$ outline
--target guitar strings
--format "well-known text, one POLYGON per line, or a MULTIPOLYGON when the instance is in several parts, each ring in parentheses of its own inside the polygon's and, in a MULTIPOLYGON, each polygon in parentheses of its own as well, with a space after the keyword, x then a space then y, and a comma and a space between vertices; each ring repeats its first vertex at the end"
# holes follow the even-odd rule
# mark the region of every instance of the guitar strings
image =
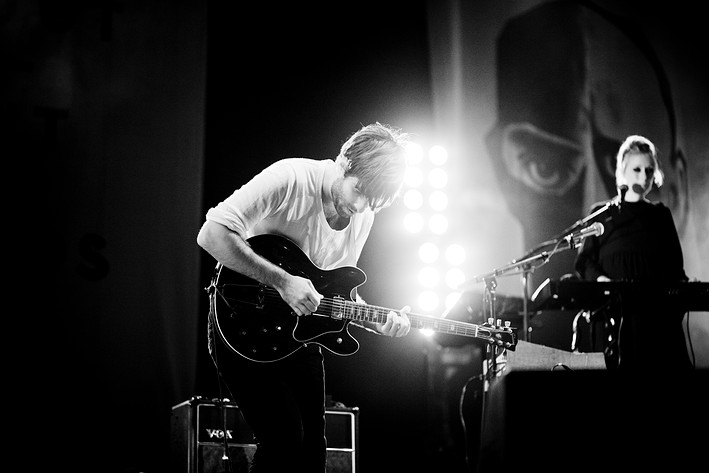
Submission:
MULTIPOLYGON (((325 316, 362 321, 369 321, 377 323, 385 323, 388 313, 393 309, 372 305, 358 303, 347 299, 323 298, 318 308, 318 312, 325 316)), ((410 313, 408 315, 414 327, 419 329, 426 328, 447 333, 472 336, 490 341, 495 341, 492 327, 445 319, 439 317, 410 313)), ((255 285, 223 284, 221 288, 234 287, 245 289, 256 289, 258 293, 264 295, 264 300, 274 301, 284 303, 277 290, 267 286, 255 285)), ((232 300, 237 298, 224 296, 224 298, 232 300)), ((250 301, 249 305, 260 305, 250 301)), ((511 331, 504 334, 511 335, 511 331)))

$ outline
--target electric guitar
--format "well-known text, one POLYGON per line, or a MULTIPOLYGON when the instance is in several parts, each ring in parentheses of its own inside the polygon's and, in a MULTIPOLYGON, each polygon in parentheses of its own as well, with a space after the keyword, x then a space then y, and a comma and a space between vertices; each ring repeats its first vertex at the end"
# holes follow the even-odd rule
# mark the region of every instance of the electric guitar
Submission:
MULTIPOLYGON (((350 321, 384 323, 391 309, 356 302, 352 299, 355 289, 366 281, 366 273, 355 267, 345 266, 331 270, 324 270, 314 265, 297 245, 285 237, 269 234, 253 236, 247 241, 255 252, 291 274, 309 279, 323 297, 316 312, 306 316, 296 316, 276 290, 218 264, 210 285, 210 313, 219 336, 232 351, 250 360, 258 362, 272 362, 283 359, 311 343, 318 344, 336 354, 344 356, 351 355, 358 351, 360 343, 347 331, 350 321)), ((517 340, 516 330, 507 326, 488 324, 479 325, 436 317, 409 313, 410 327, 481 339, 500 348, 514 350, 517 340)))

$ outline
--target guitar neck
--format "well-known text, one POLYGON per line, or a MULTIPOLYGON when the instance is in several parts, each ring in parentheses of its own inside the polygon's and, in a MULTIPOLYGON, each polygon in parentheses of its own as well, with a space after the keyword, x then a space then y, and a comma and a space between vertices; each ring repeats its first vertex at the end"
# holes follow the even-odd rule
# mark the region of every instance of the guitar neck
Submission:
MULTIPOLYGON (((488 339, 492 337, 492 333, 489 328, 480 325, 446 319, 438 317, 412 313, 408 313, 408 317, 411 323, 411 328, 422 329, 429 329, 437 332, 451 334, 488 339)), ((333 315, 347 319, 356 321, 380 323, 381 324, 385 323, 389 312, 394 311, 394 309, 347 301, 343 299, 333 299, 333 315)))
MULTIPOLYGON (((475 338, 499 345, 514 351, 517 341, 516 333, 509 327, 494 326, 490 324, 481 325, 414 313, 408 313, 408 317, 411 323, 411 327, 415 329, 428 329, 436 332, 475 338)), ((330 298, 323 298, 318 309, 318 313, 329 318, 382 324, 386 322, 389 312, 397 310, 389 308, 355 302, 340 296, 330 298)), ((266 292, 280 299, 277 292, 271 288, 266 288, 266 292)))

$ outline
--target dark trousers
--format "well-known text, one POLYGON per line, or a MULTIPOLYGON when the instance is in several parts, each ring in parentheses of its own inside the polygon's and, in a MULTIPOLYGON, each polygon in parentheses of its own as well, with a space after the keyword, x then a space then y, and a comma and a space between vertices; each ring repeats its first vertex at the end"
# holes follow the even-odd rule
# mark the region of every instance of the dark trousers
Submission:
POLYGON ((230 394, 238 405, 246 421, 253 430, 257 445, 250 469, 250 473, 259 473, 293 471, 324 473, 326 468, 325 407, 325 388, 323 355, 318 345, 312 345, 301 349, 280 361, 263 363, 248 360, 232 352, 216 336, 216 363, 230 394))

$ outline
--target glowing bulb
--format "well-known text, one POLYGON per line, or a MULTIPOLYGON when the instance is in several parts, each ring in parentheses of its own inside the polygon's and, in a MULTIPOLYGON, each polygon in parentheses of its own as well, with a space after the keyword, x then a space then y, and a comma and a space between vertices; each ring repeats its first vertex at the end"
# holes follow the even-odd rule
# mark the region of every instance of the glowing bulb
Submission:
POLYGON ((415 189, 409 189, 404 193, 403 200, 404 204, 407 208, 411 210, 415 210, 420 209, 423 204, 423 195, 419 190, 415 189))
POLYGON ((448 197, 446 193, 440 190, 435 190, 437 191, 432 192, 429 198, 429 204, 431 208, 435 211, 440 212, 446 209, 448 202, 448 197))
POLYGON ((407 160, 410 166, 422 162, 423 158, 423 150, 422 146, 416 143, 411 142, 407 145, 406 150, 407 160))
POLYGON ((455 289, 465 282, 465 274, 461 269, 456 267, 457 268, 452 268, 447 271, 444 278, 446 285, 452 289, 455 289))
POLYGON ((448 181, 448 175, 446 171, 440 168, 435 168, 430 171, 428 175, 429 184, 433 187, 438 189, 443 188, 447 185, 448 181))
POLYGON ((429 159, 433 164, 438 165, 444 165, 448 158, 448 154, 445 148, 439 145, 434 145, 436 146, 431 147, 428 154, 429 155, 429 159))
POLYGON ((415 167, 409 166, 407 169, 404 180, 405 180, 405 184, 409 187, 417 187, 421 185, 424 179, 422 170, 415 167))
POLYGON ((427 264, 432 264, 438 259, 439 255, 439 249, 437 245, 431 242, 425 242, 419 247, 419 251, 418 253, 421 261, 427 264))
POLYGON ((421 231, 424 225, 424 221, 422 216, 416 212, 410 212, 404 216, 404 225, 405 229, 411 233, 417 233, 421 231))
POLYGON ((466 255, 465 250, 462 245, 454 243, 448 246, 445 253, 445 257, 447 262, 452 265, 456 266, 460 265, 464 262, 466 255))
POLYGON ((439 303, 439 296, 433 291, 428 290, 420 293, 418 299, 419 306, 425 311, 432 311, 436 309, 439 303))

